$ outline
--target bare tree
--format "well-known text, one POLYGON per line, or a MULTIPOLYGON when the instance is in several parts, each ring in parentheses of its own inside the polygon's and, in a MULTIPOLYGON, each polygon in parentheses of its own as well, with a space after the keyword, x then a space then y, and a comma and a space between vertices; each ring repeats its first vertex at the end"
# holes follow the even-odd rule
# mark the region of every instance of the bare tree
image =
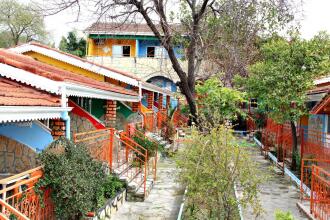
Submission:
POLYGON ((10 46, 12 45, 16 45, 20 42, 27 42, 33 39, 38 40, 42 39, 46 34, 42 15, 34 9, 32 5, 27 5, 21 4, 15 0, 2 0, 0 3, 0 29, 3 33, 7 32, 10 37, 6 40, 10 46))
MULTIPOLYGON (((243 19, 254 18, 252 22, 259 22, 257 27, 253 29, 257 34, 276 24, 284 23, 279 18, 290 15, 288 0, 185 0, 181 1, 147 0, 96 0, 92 1, 82 0, 52 0, 52 4, 47 7, 48 13, 53 14, 68 8, 76 8, 79 16, 81 5, 93 2, 96 10, 95 11, 99 18, 118 19, 123 23, 131 22, 141 17, 152 31, 156 37, 160 40, 162 46, 166 49, 173 68, 177 74, 180 80, 178 85, 181 91, 185 96, 194 122, 197 118, 197 109, 195 99, 195 85, 196 77, 201 69, 201 64, 206 59, 211 58, 218 63, 222 62, 219 53, 215 53, 219 48, 218 44, 222 33, 227 33, 230 40, 230 34, 235 35, 235 31, 225 31, 228 25, 227 22, 233 23, 237 22, 236 28, 241 28, 241 24, 246 30, 248 23, 243 19), (174 49, 178 44, 178 42, 183 43, 185 50, 185 58, 188 65, 186 70, 175 55, 174 49), (259 24, 265 21, 264 16, 267 16, 267 24, 259 24), (250 16, 239 17, 240 13, 247 14, 250 16), (230 9, 236 9, 236 13, 231 14, 230 9), (172 25, 176 22, 181 24, 177 25, 172 25)), ((229 48, 228 51, 237 57, 235 49, 229 48)), ((227 44, 223 40, 222 44, 227 44)), ((222 48, 227 45, 221 45, 222 48)))

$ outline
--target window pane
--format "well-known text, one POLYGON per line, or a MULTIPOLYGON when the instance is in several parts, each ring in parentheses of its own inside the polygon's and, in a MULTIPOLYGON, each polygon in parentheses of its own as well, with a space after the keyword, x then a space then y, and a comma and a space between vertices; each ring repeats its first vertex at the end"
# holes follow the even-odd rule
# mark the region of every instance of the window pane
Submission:
POLYGON ((122 57, 123 50, 122 46, 117 45, 113 45, 115 46, 112 46, 112 56, 115 57, 122 57))
POLYGON ((123 56, 126 57, 130 57, 130 46, 123 46, 123 56))
POLYGON ((155 47, 147 47, 147 57, 155 57, 155 47))

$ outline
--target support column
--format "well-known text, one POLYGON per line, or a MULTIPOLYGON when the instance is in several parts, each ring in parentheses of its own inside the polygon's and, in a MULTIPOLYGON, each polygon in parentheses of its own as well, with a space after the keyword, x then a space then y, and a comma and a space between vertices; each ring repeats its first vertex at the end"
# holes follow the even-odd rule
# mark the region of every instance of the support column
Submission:
POLYGON ((163 94, 159 94, 158 98, 159 110, 163 109, 163 94))
POLYGON ((115 127, 116 123, 116 114, 117 102, 113 100, 107 100, 106 109, 106 113, 105 117, 106 127, 115 127))
POLYGON ((170 97, 168 94, 166 97, 166 109, 169 110, 170 108, 170 97))
MULTIPOLYGON (((132 105, 132 111, 134 112, 138 112, 139 110, 140 105, 139 107, 140 103, 140 102, 133 102, 132 105)), ((132 90, 139 93, 139 87, 134 87, 132 90)))
POLYGON ((65 137, 66 131, 66 124, 64 120, 62 119, 53 119, 55 120, 50 120, 50 122, 49 126, 51 130, 51 134, 55 140, 61 137, 65 137))
POLYGON ((150 91, 148 91, 147 98, 147 108, 152 110, 153 108, 154 96, 154 92, 150 91))

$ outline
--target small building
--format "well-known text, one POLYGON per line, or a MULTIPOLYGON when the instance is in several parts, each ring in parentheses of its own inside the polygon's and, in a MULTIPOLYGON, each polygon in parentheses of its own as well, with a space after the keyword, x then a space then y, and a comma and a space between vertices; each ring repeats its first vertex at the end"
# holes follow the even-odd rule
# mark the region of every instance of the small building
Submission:
MULTIPOLYGON (((133 73, 142 79, 155 85, 172 92, 177 92, 176 82, 180 81, 176 73, 172 67, 171 61, 169 59, 167 52, 158 39, 146 24, 129 24, 107 23, 95 23, 86 29, 87 39, 87 59, 94 62, 99 63, 105 66, 122 69, 133 73)), ((182 66, 186 68, 187 64, 186 61, 183 61, 184 53, 184 49, 182 45, 178 45, 175 49, 175 54, 182 66)), ((173 30, 179 30, 179 25, 173 25, 173 30)), ((176 100, 172 98, 172 105, 176 106, 176 100)))
MULTIPOLYGON (((141 114, 147 113, 150 114, 150 110, 158 113, 159 99, 163 100, 161 108, 169 107, 171 106, 165 103, 170 102, 170 97, 173 97, 173 92, 143 81, 133 74, 113 68, 106 67, 78 57, 38 43, 31 42, 11 49, 12 51, 32 57, 40 62, 54 66, 63 70, 72 72, 95 80, 109 83, 109 84, 121 87, 131 91, 139 92, 140 97, 143 105, 149 109, 149 111, 145 111, 141 114)), ((133 102, 128 99, 123 99, 116 102, 116 128, 124 129, 126 124, 139 120, 139 115, 135 113, 142 110, 138 106, 138 102, 133 102)), ((73 98, 72 101, 100 120, 104 121, 102 106, 105 105, 104 100, 100 100, 81 98, 73 98)))
MULTIPOLYGON (((32 86, 7 78, 1 76, 0 79, 0 179, 9 175, 22 172, 37 167, 36 155, 53 141, 52 131, 49 126, 49 120, 55 120, 65 119, 71 109, 72 108, 61 105, 61 97, 55 94, 51 94, 32 87, 32 86)), ((22 69, 13 69, 9 66, 0 63, 0 73, 8 69, 14 74, 22 69)), ((63 124, 58 124, 55 126, 63 126, 63 124)))

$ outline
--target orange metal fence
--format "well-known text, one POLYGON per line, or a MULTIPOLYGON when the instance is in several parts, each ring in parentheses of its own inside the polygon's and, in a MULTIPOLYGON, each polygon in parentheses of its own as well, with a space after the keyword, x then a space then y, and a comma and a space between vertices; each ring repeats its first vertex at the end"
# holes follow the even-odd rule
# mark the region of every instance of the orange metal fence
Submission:
POLYGON ((152 170, 155 179, 156 168, 157 162, 152 162, 153 167, 149 169, 149 161, 148 150, 135 142, 132 138, 133 134, 139 132, 139 135, 144 135, 146 137, 143 133, 138 131, 135 127, 141 127, 140 124, 131 124, 127 127, 127 131, 119 132, 112 128, 98 130, 74 134, 74 143, 81 143, 87 146, 93 158, 105 162, 109 165, 110 170, 118 174, 123 177, 125 177, 128 182, 135 182, 136 186, 139 187, 143 185, 145 195, 146 193, 146 183, 149 170, 152 170))
MULTIPOLYGON (((136 128, 135 124, 131 123, 132 124, 128 124, 127 129, 127 135, 131 138, 133 138, 135 136, 140 137, 138 138, 146 139, 151 142, 155 144, 154 145, 158 147, 159 143, 153 139, 145 135, 144 133, 137 129, 136 128)), ((151 159, 149 154, 148 163, 148 173, 152 172, 154 181, 156 181, 157 167, 158 153, 158 149, 156 149, 155 154, 152 158, 152 161, 150 161, 151 159), (150 166, 151 164, 151 168, 150 166)))
POLYGON ((188 124, 188 118, 185 116, 181 114, 179 109, 176 109, 173 114, 172 119, 173 125, 176 127, 186 127, 188 124))
POLYGON ((159 109, 159 111, 157 113, 157 125, 158 129, 160 129, 164 126, 166 121, 168 120, 167 115, 166 109, 159 109))
POLYGON ((0 219, 21 219, 42 220, 55 219, 54 211, 54 207, 50 195, 50 190, 45 190, 42 198, 35 193, 34 189, 35 185, 42 176, 43 174, 42 167, 39 167, 32 169, 10 177, 0 180, 0 184, 4 187, 0 192, 1 199, 0 200, 0 206, 1 210, 0 219))
POLYGON ((76 133, 73 135, 74 143, 79 143, 85 145, 94 159, 108 163, 110 167, 111 170, 112 166, 112 157, 114 130, 113 128, 108 128, 106 129, 102 129, 91 131, 86 132, 76 133))

